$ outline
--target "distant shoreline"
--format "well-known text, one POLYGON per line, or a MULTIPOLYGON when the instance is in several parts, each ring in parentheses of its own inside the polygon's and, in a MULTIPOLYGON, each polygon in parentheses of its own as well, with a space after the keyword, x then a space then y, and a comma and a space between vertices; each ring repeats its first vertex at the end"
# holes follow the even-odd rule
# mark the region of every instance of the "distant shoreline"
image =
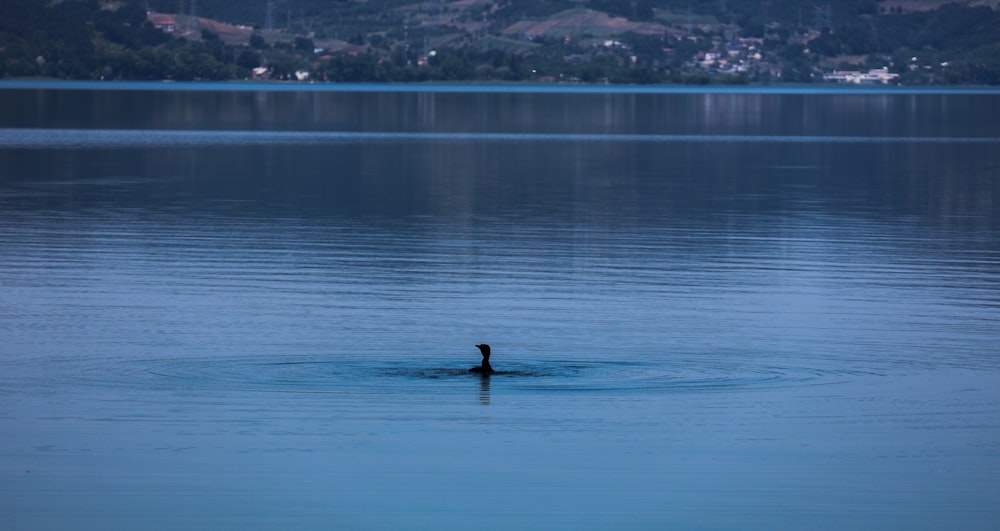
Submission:
POLYGON ((948 85, 930 86, 815 84, 688 85, 684 84, 662 85, 595 84, 521 83, 362 82, 339 83, 335 82, 224 81, 114 81, 27 79, 0 79, 0 90, 45 90, 224 91, 307 92, 425 92, 448 93, 564 93, 702 94, 968 94, 1000 95, 1000 86, 952 86, 948 85))

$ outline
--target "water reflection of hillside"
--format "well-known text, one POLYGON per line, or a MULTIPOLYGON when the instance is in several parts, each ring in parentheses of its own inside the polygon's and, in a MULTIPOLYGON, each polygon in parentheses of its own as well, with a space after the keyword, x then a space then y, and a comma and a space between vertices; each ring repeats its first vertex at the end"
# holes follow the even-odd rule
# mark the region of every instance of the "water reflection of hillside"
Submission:
MULTIPOLYGON (((589 93, 245 91, 110 91, 12 90, 0 104, 4 127, 158 130, 347 131, 593 134, 655 134, 864 137, 872 141, 841 143, 663 141, 659 142, 487 139, 373 139, 303 145, 288 144, 186 148, 60 150, 36 158, 29 153, 0 152, 5 169, 28 165, 39 170, 30 174, 73 178, 96 166, 117 176, 137 177, 174 191, 156 200, 211 205, 243 202, 262 215, 365 215, 387 217, 433 216, 457 220, 470 217, 556 217, 574 223, 668 225, 681 218, 715 224, 732 212, 774 214, 832 212, 838 215, 924 217, 949 226, 995 227, 998 155, 992 144, 962 144, 947 137, 997 137, 995 96, 928 94, 637 94, 589 93), (881 137, 936 137, 945 141, 914 144, 878 142, 881 137)), ((115 192, 142 202, 150 190, 138 187, 115 192)), ((74 204, 86 204, 90 191, 77 187, 69 197, 74 204)))
POLYGON ((661 93, 385 92, 295 91, 112 91, 8 90, 1 105, 5 127, 48 127, 146 129, 329 131, 408 131, 654 134, 865 136, 996 136, 995 120, 991 119, 994 95, 978 95, 854 93, 810 94, 741 93, 661 93))

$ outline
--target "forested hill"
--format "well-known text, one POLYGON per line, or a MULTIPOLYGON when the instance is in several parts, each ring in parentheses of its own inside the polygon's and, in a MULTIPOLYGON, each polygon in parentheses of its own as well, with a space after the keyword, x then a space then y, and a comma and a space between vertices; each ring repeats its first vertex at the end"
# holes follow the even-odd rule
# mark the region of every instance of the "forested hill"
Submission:
POLYGON ((1000 0, 939 1, 935 0, 525 0, 113 0, 1 0, 0 5, 0 78, 229 80, 254 78, 326 81, 499 81, 645 83, 819 83, 833 71, 878 72, 877 81, 910 84, 1000 84, 1000 0))

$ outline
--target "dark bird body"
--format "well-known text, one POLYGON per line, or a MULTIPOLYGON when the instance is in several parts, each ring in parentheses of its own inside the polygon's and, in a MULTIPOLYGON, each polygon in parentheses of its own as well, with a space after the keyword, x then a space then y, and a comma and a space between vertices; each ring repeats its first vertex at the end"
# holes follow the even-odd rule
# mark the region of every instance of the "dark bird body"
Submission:
POLYGON ((480 344, 476 347, 480 350, 483 358, 480 366, 469 369, 469 372, 481 374, 483 376, 488 376, 495 372, 489 361, 491 348, 488 344, 480 344))

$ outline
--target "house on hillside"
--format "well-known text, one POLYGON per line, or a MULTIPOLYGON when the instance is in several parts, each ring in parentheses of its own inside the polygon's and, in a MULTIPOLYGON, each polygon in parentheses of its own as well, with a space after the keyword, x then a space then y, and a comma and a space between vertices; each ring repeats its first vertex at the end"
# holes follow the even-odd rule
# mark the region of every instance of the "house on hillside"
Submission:
POLYGON ((176 31, 177 27, 176 21, 173 15, 149 12, 147 12, 147 19, 158 29, 167 33, 172 33, 176 31))
POLYGON ((270 78, 271 71, 267 67, 261 66, 252 69, 252 80, 266 80, 270 78))

